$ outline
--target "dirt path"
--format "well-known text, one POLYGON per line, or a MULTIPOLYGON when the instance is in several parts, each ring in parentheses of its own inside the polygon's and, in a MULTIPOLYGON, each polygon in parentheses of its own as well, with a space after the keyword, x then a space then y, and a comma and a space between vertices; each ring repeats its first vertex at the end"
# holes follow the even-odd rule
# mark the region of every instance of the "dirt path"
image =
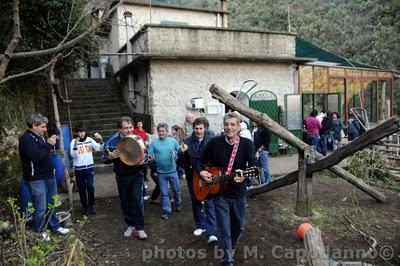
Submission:
MULTIPOLYGON (((146 202, 145 209, 146 230, 150 238, 145 241, 140 241, 136 238, 126 238, 122 235, 126 227, 121 214, 118 198, 101 199, 97 201, 98 209, 98 215, 90 216, 86 224, 83 236, 88 247, 87 254, 94 259, 93 264, 102 265, 108 264, 119 265, 219 265, 218 260, 219 253, 216 247, 208 245, 205 236, 197 237, 192 236, 194 227, 190 203, 185 180, 181 184, 183 199, 183 209, 181 213, 175 213, 167 220, 161 220, 161 205, 153 205, 146 202)), ((336 260, 359 260, 360 253, 368 248, 363 241, 354 233, 348 230, 336 219, 345 212, 355 221, 361 225, 363 230, 377 238, 380 242, 388 245, 396 254, 400 254, 400 197, 399 193, 386 191, 390 203, 385 205, 379 203, 357 190, 351 185, 343 180, 326 177, 314 179, 314 209, 317 215, 310 221, 321 228, 325 244, 336 260)), ((296 191, 296 184, 255 197, 248 200, 246 228, 235 255, 236 265, 296 265, 297 260, 304 256, 303 243, 296 238, 295 230, 300 222, 293 214, 296 191)), ((374 264, 383 265, 383 260, 375 259, 374 264)))

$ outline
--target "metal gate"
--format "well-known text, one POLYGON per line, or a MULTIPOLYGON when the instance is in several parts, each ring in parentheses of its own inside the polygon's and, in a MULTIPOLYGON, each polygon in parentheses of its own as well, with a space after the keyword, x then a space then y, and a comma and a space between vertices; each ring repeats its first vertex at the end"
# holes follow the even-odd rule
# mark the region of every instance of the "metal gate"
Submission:
MULTIPOLYGON (((277 98, 275 94, 271 91, 267 90, 262 90, 254 93, 250 98, 249 107, 268 115, 272 119, 278 123, 278 111, 277 98)), ((278 139, 274 133, 271 137, 271 140, 269 149, 270 153, 278 154, 278 139)))

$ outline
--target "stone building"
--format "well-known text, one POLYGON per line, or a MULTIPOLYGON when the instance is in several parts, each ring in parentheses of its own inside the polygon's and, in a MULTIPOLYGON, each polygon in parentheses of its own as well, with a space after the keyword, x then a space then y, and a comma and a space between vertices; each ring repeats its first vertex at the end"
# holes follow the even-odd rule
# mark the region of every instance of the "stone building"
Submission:
MULTIPOLYGON (((211 127, 217 131, 222 130, 222 118, 225 112, 225 107, 212 98, 208 90, 213 83, 218 84, 234 94, 239 91, 244 81, 251 79, 256 81, 257 85, 252 92, 259 90, 269 90, 276 94, 278 103, 284 105, 284 94, 296 94, 297 82, 296 65, 311 60, 306 58, 296 58, 295 53, 295 34, 282 32, 243 30, 235 30, 227 28, 225 5, 227 1, 221 1, 221 10, 210 10, 161 5, 144 6, 134 1, 128 2, 115 13, 114 21, 137 21, 141 19, 140 27, 118 27, 119 23, 114 23, 110 31, 108 48, 110 52, 117 52, 118 56, 110 55, 110 62, 123 88, 125 99, 133 112, 152 115, 152 127, 163 121, 169 124, 181 124, 187 111, 206 116, 210 121, 211 127), (129 41, 126 45, 126 36, 129 36, 129 41)), ((246 95, 241 101, 248 103, 249 99, 246 95)), ((244 92, 249 88, 245 86, 244 92)))
MULTIPOLYGON (((394 96, 394 72, 352 62, 299 39, 295 33, 255 30, 238 30, 228 28, 227 0, 221 0, 220 8, 214 10, 159 4, 150 4, 132 0, 127 0, 114 14, 111 26, 107 35, 108 40, 103 49, 101 62, 106 62, 118 79, 123 92, 124 98, 132 113, 143 114, 151 118, 149 128, 153 128, 160 122, 171 124, 182 124, 185 114, 190 112, 207 117, 215 131, 222 131, 222 117, 226 111, 225 107, 212 98, 208 90, 214 82, 234 95, 242 94, 252 87, 244 81, 254 80, 257 84, 248 95, 240 95, 242 103, 252 106, 252 99, 255 93, 268 91, 275 98, 276 106, 282 106, 285 123, 288 129, 300 137, 302 130, 302 119, 308 115, 310 109, 337 111, 346 116, 351 108, 360 107, 367 110, 367 115, 371 121, 378 121, 394 114, 395 105, 394 96)), ((272 118, 278 120, 278 115, 272 118)))

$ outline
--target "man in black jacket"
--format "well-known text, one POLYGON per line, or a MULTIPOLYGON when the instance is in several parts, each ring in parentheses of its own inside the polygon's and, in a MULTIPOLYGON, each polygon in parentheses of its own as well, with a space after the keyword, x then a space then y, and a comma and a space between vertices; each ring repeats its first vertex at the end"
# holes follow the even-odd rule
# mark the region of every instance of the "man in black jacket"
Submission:
POLYGON ((233 251, 244 229, 246 212, 246 186, 243 175, 240 171, 252 166, 256 166, 255 151, 252 141, 238 136, 240 129, 240 115, 236 113, 230 112, 224 115, 224 135, 213 138, 207 144, 201 157, 201 170, 200 175, 205 182, 212 182, 212 174, 205 170, 205 165, 208 164, 226 169, 232 173, 237 172, 233 180, 228 181, 227 188, 214 198, 215 209, 217 221, 218 240, 218 244, 223 254, 222 265, 233 265, 233 251))
MULTIPOLYGON (((56 142, 56 136, 54 135, 47 139, 44 137, 47 130, 48 119, 40 114, 34 114, 27 118, 26 122, 28 129, 19 140, 19 153, 22 165, 23 177, 28 185, 31 192, 33 206, 35 210, 33 215, 34 225, 34 230, 42 235, 44 240, 49 241, 51 237, 44 232, 46 223, 45 218, 47 207, 49 203, 53 203, 54 197, 57 193, 57 187, 54 172, 54 168, 51 156, 51 152, 56 142)), ((56 233, 63 234, 68 234, 70 230, 60 226, 55 214, 55 210, 51 210, 48 225, 49 229, 56 233)))
POLYGON ((105 151, 102 158, 103 162, 107 164, 114 164, 113 172, 114 170, 119 194, 121 207, 125 221, 128 226, 124 233, 124 237, 136 236, 143 241, 148 237, 144 229, 144 205, 143 192, 144 186, 143 165, 139 165, 131 166, 124 163, 120 158, 120 152, 117 148, 118 142, 125 137, 132 135, 133 127, 133 123, 131 117, 121 117, 118 122, 118 127, 119 131, 106 142, 104 148, 105 151))
POLYGON ((209 127, 209 123, 207 119, 203 117, 199 117, 194 120, 193 125, 193 134, 185 139, 183 144, 181 144, 180 149, 183 153, 185 174, 192 203, 192 210, 196 228, 193 233, 195 236, 199 236, 205 232, 208 238, 208 243, 217 242, 217 237, 215 236, 216 230, 216 222, 214 202, 213 198, 206 199, 204 202, 200 202, 195 198, 193 188, 193 175, 194 171, 198 171, 197 166, 201 156, 202 151, 206 144, 212 137, 206 133, 209 127), (203 213, 203 203, 205 208, 203 213))

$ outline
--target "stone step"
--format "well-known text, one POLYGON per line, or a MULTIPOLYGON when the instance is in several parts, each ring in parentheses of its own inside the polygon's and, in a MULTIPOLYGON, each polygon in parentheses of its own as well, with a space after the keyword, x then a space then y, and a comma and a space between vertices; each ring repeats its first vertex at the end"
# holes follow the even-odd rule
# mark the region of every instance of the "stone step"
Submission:
MULTIPOLYGON (((121 96, 116 97, 102 96, 96 96, 95 98, 91 97, 76 98, 72 98, 72 102, 68 105, 71 107, 72 106, 91 105, 108 104, 113 104, 121 102, 122 98, 121 96)), ((65 104, 64 104, 65 106, 67 105, 65 104)))
POLYGON ((121 94, 117 91, 106 91, 100 92, 102 91, 95 92, 81 91, 83 92, 78 92, 70 94, 68 99, 72 99, 72 103, 75 102, 84 101, 89 102, 97 99, 100 100, 105 100, 122 99, 121 94))
MULTIPOLYGON (((121 110, 125 110, 125 103, 123 102, 105 102, 101 103, 95 104, 92 103, 88 104, 72 105, 68 108, 71 110, 84 110, 93 109, 110 108, 114 108, 116 112, 117 111, 123 109, 121 110)), ((66 106, 65 109, 66 110, 67 110, 66 106)))
MULTIPOLYGON (((98 119, 99 117, 104 118, 108 118, 112 117, 113 118, 117 118, 117 119, 122 116, 128 115, 129 113, 125 111, 114 111, 116 112, 112 112, 98 113, 100 112, 92 113, 87 113, 83 114, 81 113, 77 113, 71 114, 71 120, 74 121, 79 121, 87 119, 88 120, 94 119, 98 119)), ((67 115, 67 114, 66 110, 63 114, 67 115)))
POLYGON ((125 110, 124 107, 126 107, 121 105, 121 104, 117 105, 110 105, 100 106, 90 105, 82 107, 71 107, 70 110, 71 114, 79 114, 92 113, 96 113, 100 115, 114 112, 118 111, 125 110))
POLYGON ((102 131, 105 130, 109 130, 113 129, 117 130, 117 120, 113 121, 115 122, 111 122, 100 124, 86 124, 86 127, 87 131, 94 132, 102 131))
POLYGON ((68 80, 67 85, 69 89, 74 88, 88 88, 105 87, 116 86, 117 84, 114 79, 110 78, 111 79, 76 79, 68 80))
POLYGON ((86 119, 88 118, 80 119, 75 119, 71 121, 73 125, 83 124, 86 128, 94 128, 96 125, 113 124, 115 128, 116 127, 118 119, 121 117, 119 116, 111 116, 107 117, 102 117, 94 118, 86 119))

